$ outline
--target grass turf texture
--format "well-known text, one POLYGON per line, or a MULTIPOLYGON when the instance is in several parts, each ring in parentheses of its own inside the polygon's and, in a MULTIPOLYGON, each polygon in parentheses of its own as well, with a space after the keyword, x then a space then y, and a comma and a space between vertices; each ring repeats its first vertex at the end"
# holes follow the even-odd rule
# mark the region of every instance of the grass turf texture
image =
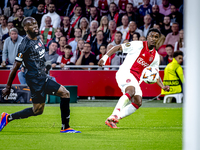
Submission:
MULTIPOLYGON (((61 124, 59 105, 47 105, 42 115, 35 117, 31 117, 27 119, 15 120, 7 125, 0 133, 0 150, 19 150, 38 149, 42 150, 46 149, 59 150, 63 149, 78 150, 90 149, 95 150, 99 149, 106 150, 136 150, 175 150, 182 149, 182 105, 178 104, 166 104, 162 105, 160 102, 156 101, 146 104, 133 114, 121 120, 118 125, 119 129, 112 129, 105 126, 104 121, 112 112, 116 101, 106 103, 108 102, 80 102, 76 104, 71 104, 71 118, 70 123, 71 127, 82 132, 81 134, 63 134, 59 133, 61 124), (101 107, 105 105, 107 107, 101 107)), ((19 111, 32 105, 8 105, 2 104, 0 107, 0 111, 10 113, 19 111)))

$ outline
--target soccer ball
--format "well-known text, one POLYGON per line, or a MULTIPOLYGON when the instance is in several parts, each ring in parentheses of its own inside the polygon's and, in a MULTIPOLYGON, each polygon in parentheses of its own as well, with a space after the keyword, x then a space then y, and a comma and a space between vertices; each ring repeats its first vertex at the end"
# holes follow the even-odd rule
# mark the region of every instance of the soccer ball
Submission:
POLYGON ((152 84, 156 83, 159 78, 159 74, 158 69, 157 69, 153 67, 147 67, 143 70, 142 75, 141 77, 143 81, 148 84, 152 84))

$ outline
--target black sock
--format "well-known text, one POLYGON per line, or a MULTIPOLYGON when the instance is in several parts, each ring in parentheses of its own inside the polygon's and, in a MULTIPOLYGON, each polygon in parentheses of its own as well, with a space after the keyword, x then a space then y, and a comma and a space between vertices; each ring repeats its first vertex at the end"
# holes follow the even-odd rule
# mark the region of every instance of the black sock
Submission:
POLYGON ((61 130, 62 130, 66 129, 70 127, 69 125, 70 115, 70 110, 69 106, 70 98, 60 98, 61 100, 60 104, 61 116, 62 122, 62 126, 61 130))
POLYGON ((31 116, 35 116, 34 112, 33 114, 32 106, 31 108, 27 108, 21 111, 17 112, 14 113, 9 115, 8 118, 8 122, 9 122, 15 119, 22 119, 27 118, 31 116))

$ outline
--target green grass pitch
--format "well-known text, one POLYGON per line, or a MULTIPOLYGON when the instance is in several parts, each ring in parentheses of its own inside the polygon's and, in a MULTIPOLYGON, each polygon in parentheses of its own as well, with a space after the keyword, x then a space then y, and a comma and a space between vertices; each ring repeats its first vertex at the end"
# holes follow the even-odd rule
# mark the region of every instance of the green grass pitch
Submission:
MULTIPOLYGON (((105 119, 111 114, 116 103, 116 101, 112 102, 82 102, 75 104, 71 104, 71 117, 70 124, 72 128, 79 130, 83 133, 79 134, 63 134, 59 133, 61 124, 60 112, 59 105, 47 105, 42 115, 34 117, 31 117, 27 119, 15 120, 9 123, 0 133, 0 150, 32 150, 36 149, 41 150, 115 150, 182 150, 182 105, 178 104, 163 104, 160 102, 147 102, 133 114, 121 120, 118 125, 119 129, 112 129, 107 127, 104 123, 105 119)), ((6 111, 4 112, 10 113, 19 111, 32 105, 10 105, 0 104, 0 113, 6 111)))

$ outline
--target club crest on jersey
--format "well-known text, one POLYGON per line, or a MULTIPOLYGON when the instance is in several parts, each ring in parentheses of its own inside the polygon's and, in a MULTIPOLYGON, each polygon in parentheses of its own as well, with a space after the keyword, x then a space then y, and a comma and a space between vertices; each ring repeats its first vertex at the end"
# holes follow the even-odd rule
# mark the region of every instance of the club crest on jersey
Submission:
POLYGON ((151 55, 149 58, 150 63, 153 59, 153 57, 151 55))
POLYGON ((130 83, 131 81, 131 79, 127 79, 126 82, 126 83, 130 83))
POLYGON ((129 42, 124 45, 127 47, 129 47, 131 44, 129 42))

